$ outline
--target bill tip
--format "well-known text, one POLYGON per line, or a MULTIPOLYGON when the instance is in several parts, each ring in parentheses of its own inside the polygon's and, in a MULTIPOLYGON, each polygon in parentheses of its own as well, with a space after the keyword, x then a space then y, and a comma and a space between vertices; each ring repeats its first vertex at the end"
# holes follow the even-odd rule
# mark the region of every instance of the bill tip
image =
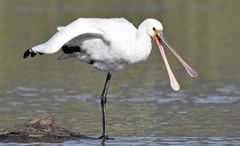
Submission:
POLYGON ((172 89, 175 91, 179 91, 180 89, 180 87, 178 83, 174 83, 176 84, 171 84, 172 89))
POLYGON ((179 91, 180 89, 180 87, 176 88, 171 88, 175 91, 179 91))
POLYGON ((196 79, 198 76, 197 72, 195 72, 191 74, 191 77, 194 79, 196 79))

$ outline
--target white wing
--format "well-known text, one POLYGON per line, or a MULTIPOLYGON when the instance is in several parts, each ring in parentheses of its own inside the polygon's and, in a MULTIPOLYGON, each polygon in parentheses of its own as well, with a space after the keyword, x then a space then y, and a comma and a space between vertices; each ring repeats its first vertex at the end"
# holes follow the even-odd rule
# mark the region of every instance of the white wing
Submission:
POLYGON ((104 39, 102 35, 101 34, 93 33, 84 33, 86 34, 82 34, 72 39, 68 42, 63 45, 62 47, 62 51, 65 52, 57 59, 61 62, 69 58, 76 57, 80 60, 91 64, 91 58, 89 52, 89 48, 82 47, 83 45, 82 43, 87 40, 89 41, 92 40, 101 40, 102 43, 106 45, 104 46, 109 46, 110 44, 110 42, 104 39))
POLYGON ((36 55, 38 53, 43 54, 51 54, 55 53, 65 44, 74 38, 78 36, 82 36, 78 38, 84 38, 85 35, 93 34, 97 34, 103 38, 102 34, 104 33, 102 31, 95 27, 92 27, 90 23, 89 25, 89 22, 86 22, 84 18, 80 18, 76 20, 68 25, 64 27, 60 27, 58 28, 58 32, 53 35, 48 41, 42 44, 40 44, 29 49, 24 53, 24 58, 28 57, 31 54, 32 57, 36 55))
MULTIPOLYGON (((25 58, 31 55, 32 57, 36 55, 37 53, 42 54, 52 54, 56 52, 60 49, 66 44, 72 43, 71 44, 81 43, 82 40, 94 38, 99 38, 105 43, 107 43, 119 41, 115 36, 118 35, 125 35, 125 32, 131 31, 135 31, 136 28, 130 23, 125 19, 121 18, 106 19, 88 18, 80 18, 65 26, 57 28, 58 32, 53 35, 48 41, 42 44, 33 47, 29 49, 25 52, 23 57, 25 58)), ((126 41, 130 40, 126 37, 122 37, 121 41, 126 41)))
POLYGON ((77 19, 77 20, 73 22, 61 29, 62 30, 58 32, 45 43, 43 44, 41 44, 32 48, 33 51, 35 51, 48 54, 52 54, 56 52, 66 43, 72 39, 80 35, 87 33, 93 33, 102 34, 102 32, 98 29, 91 26, 91 24, 85 22, 86 19, 77 19))
POLYGON ((64 26, 61 26, 57 27, 57 30, 60 31, 64 29, 64 26))

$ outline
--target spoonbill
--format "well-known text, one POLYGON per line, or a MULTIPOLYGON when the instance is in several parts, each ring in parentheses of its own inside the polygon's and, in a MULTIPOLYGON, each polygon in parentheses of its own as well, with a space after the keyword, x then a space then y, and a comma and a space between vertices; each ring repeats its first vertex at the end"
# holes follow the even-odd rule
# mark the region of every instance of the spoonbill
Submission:
POLYGON ((189 75, 193 78, 197 78, 197 73, 185 62, 168 42, 165 38, 163 32, 163 26, 158 20, 150 18, 143 21, 137 28, 127 20, 123 18, 80 18, 65 26, 57 27, 58 31, 47 41, 41 44, 35 46, 25 51, 23 58, 27 58, 29 56, 33 57, 39 54, 51 54, 55 53, 62 48, 63 53, 58 59, 59 61, 63 61, 69 58, 75 58, 86 63, 99 70, 106 72, 107 75, 103 89, 100 97, 102 114, 102 135, 98 138, 108 139, 106 120, 106 111, 107 95, 109 86, 109 82, 113 73, 119 71, 126 69, 130 65, 141 62, 146 60, 151 52, 152 47, 151 38, 155 41, 159 49, 166 67, 172 89, 176 91, 180 89, 180 87, 170 67, 163 48, 163 42, 169 48, 182 64, 189 75))

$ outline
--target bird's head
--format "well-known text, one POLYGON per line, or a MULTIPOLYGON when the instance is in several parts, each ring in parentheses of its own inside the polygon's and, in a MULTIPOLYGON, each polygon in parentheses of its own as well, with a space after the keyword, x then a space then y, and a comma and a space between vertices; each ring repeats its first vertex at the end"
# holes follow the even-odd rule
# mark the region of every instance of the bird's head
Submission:
POLYGON ((174 90, 179 90, 180 88, 180 87, 170 67, 168 62, 162 45, 165 44, 172 52, 178 59, 184 67, 188 73, 192 78, 196 78, 198 76, 195 70, 192 69, 180 56, 165 38, 163 32, 163 27, 161 23, 158 20, 154 19, 147 19, 141 24, 143 24, 143 28, 145 28, 145 32, 151 37, 154 39, 159 49, 165 64, 167 69, 171 85, 171 86, 173 89, 174 90))
POLYGON ((163 31, 163 27, 162 25, 158 20, 154 19, 146 19, 143 24, 145 24, 145 30, 148 35, 153 38, 160 32, 163 31))

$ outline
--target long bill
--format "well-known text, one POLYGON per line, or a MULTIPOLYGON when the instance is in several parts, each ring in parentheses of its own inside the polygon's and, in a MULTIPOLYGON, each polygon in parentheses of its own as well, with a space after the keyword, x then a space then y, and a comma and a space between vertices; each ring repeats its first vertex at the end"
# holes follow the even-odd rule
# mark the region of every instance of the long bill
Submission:
POLYGON ((180 87, 172 71, 165 54, 162 44, 163 41, 165 44, 173 53, 178 59, 184 67, 189 75, 193 78, 196 78, 198 75, 195 70, 190 67, 183 59, 175 50, 168 42, 165 38, 162 31, 157 35, 156 34, 155 40, 159 49, 165 64, 167 69, 170 81, 171 86, 173 89, 173 90, 177 91, 181 88, 180 87))

